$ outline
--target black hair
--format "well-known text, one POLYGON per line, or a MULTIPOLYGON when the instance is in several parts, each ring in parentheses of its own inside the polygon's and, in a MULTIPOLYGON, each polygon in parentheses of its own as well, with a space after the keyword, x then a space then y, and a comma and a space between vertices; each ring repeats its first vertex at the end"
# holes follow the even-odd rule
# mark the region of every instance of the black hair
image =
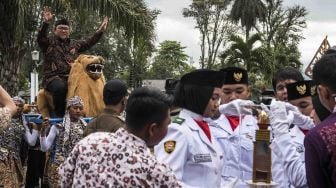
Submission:
POLYGON ((123 81, 116 79, 115 79, 108 81, 105 85, 103 91, 103 100, 106 106, 107 105, 117 105, 124 97, 128 95, 127 89, 127 85, 123 81))
POLYGON ((276 92, 276 85, 278 82, 286 80, 291 79, 295 81, 303 81, 304 79, 300 71, 292 67, 284 67, 286 68, 279 69, 273 76, 272 81, 272 85, 275 92, 276 92))
POLYGON ((129 97, 126 108, 126 126, 133 130, 139 130, 143 129, 146 125, 154 123, 161 125, 167 117, 169 108, 170 108, 170 103, 168 99, 166 94, 163 93, 159 90, 154 88, 146 87, 142 87, 134 90, 129 97))
POLYGON ((335 83, 336 77, 336 54, 334 51, 333 53, 329 53, 322 56, 316 63, 313 69, 313 79, 316 85, 321 84, 326 86, 334 93, 336 93, 336 81, 335 83))
POLYGON ((189 85, 184 85, 181 83, 179 83, 175 92, 174 97, 174 102, 173 104, 178 107, 184 108, 189 110, 202 116, 208 104, 214 90, 214 87, 209 86, 189 85))

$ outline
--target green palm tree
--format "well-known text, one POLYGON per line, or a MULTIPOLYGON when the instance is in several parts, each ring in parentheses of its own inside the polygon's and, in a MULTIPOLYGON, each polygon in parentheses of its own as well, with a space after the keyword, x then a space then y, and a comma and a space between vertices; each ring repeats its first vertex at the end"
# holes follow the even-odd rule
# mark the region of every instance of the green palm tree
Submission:
POLYGON ((261 41, 261 35, 259 34, 254 34, 245 42, 243 38, 237 35, 231 35, 229 41, 232 43, 230 47, 222 53, 220 57, 222 60, 222 66, 243 66, 249 71, 258 73, 258 70, 260 73, 260 68, 264 65, 262 52, 260 47, 256 47, 256 43, 261 41))
POLYGON ((249 34, 251 30, 256 24, 258 20, 263 21, 266 13, 265 6, 262 0, 234 0, 230 14, 230 17, 234 23, 236 23, 240 22, 241 26, 245 28, 245 36, 247 40, 249 38, 249 34))
MULTIPOLYGON (((16 93, 18 89, 17 85, 19 72, 23 63, 22 61, 27 49, 27 35, 36 32, 39 22, 39 18, 37 12, 41 11, 44 5, 50 5, 57 13, 62 12, 69 15, 72 12, 80 12, 83 10, 87 10, 102 17, 106 15, 110 18, 110 27, 117 28, 124 32, 133 48, 137 48, 139 43, 144 44, 150 49, 153 48, 154 30, 153 20, 156 18, 157 12, 149 10, 143 0, 28 0, 12 0, 8 1, 0 1, 0 20, 1 24, 0 29, 0 77, 3 82, 1 83, 12 95, 16 93)), ((86 14, 81 14, 85 19, 86 14)))

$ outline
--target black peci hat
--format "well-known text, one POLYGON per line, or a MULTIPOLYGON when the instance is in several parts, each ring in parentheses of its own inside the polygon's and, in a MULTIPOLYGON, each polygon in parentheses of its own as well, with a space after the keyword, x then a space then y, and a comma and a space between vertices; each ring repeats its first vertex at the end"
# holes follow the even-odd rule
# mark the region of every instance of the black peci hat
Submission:
POLYGON ((69 26, 70 25, 67 19, 63 18, 60 19, 55 22, 55 27, 57 27, 59 25, 65 25, 69 26))
POLYGON ((204 69, 200 69, 196 70, 186 74, 181 78, 180 83, 186 85, 196 85, 201 86, 218 87, 222 87, 225 77, 222 72, 212 70, 204 69))
POLYGON ((221 68, 220 72, 225 73, 225 80, 224 84, 247 84, 248 86, 248 75, 246 70, 242 68, 236 67, 230 67, 222 69, 221 68))
POLYGON ((311 87, 311 83, 310 79, 309 81, 305 80, 307 81, 302 81, 291 83, 286 85, 288 98, 289 101, 292 100, 298 99, 309 96, 312 96, 312 93, 315 91, 312 91, 313 87, 311 87))

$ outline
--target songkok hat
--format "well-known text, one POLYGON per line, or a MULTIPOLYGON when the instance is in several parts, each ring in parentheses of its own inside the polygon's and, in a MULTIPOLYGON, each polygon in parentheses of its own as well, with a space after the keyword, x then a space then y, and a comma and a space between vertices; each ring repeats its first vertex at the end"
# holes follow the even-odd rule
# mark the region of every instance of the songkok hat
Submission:
POLYGON ((312 101, 315 112, 319 118, 320 120, 321 121, 322 121, 328 117, 331 113, 331 112, 324 107, 321 103, 318 95, 314 95, 316 96, 313 96, 312 101))
POLYGON ((292 100, 298 99, 309 96, 312 96, 312 90, 311 83, 310 79, 309 81, 305 80, 307 81, 301 81, 293 83, 288 84, 286 85, 288 98, 289 101, 292 100))
POLYGON ((212 70, 204 69, 198 69, 186 74, 181 78, 180 83, 186 85, 196 85, 201 86, 218 87, 222 87, 225 77, 222 72, 212 70))
POLYGON ((67 105, 66 108, 68 108, 72 106, 84 106, 84 104, 82 100, 79 96, 75 96, 71 98, 67 101, 67 105))
POLYGON ((225 80, 224 84, 247 84, 248 86, 248 75, 246 70, 242 68, 236 67, 229 67, 219 70, 224 73, 225 73, 225 80))
POLYGON ((20 102, 24 104, 25 102, 25 100, 18 96, 16 96, 12 98, 14 102, 20 102))
POLYGON ((67 19, 63 18, 60 19, 55 22, 55 27, 57 27, 59 25, 65 25, 69 26, 70 25, 67 19))

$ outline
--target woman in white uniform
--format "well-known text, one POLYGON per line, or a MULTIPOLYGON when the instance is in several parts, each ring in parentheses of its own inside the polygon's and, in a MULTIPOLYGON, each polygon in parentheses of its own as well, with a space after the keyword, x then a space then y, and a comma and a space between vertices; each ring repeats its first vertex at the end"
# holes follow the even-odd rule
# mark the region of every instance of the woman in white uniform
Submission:
POLYGON ((183 76, 177 86, 174 100, 176 105, 182 108, 181 112, 172 122, 169 126, 167 135, 154 149, 154 153, 158 160, 170 166, 173 170, 178 180, 182 183, 183 187, 209 187, 216 188, 221 186, 221 173, 223 162, 223 154, 218 144, 209 129, 209 125, 205 122, 205 118, 209 118, 213 117, 218 108, 224 76, 219 71, 203 70, 197 70, 183 76))

